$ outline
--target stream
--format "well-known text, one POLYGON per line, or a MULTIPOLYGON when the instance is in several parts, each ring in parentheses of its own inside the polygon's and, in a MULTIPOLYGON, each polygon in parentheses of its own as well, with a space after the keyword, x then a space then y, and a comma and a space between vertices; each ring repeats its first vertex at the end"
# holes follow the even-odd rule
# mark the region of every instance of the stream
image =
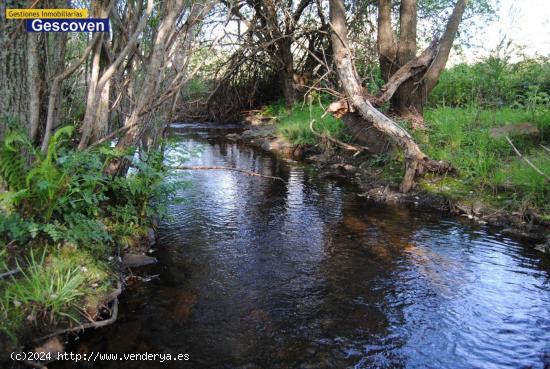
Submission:
POLYGON ((198 153, 184 164, 232 166, 283 178, 285 182, 227 171, 182 171, 177 175, 191 184, 179 191, 185 202, 169 206, 170 218, 161 224, 155 254, 160 263, 145 269, 146 274, 160 277, 130 287, 121 298, 119 320, 112 326, 86 333, 69 348, 76 353, 187 353, 190 361, 104 361, 92 363, 57 363, 49 368, 343 368, 550 368, 550 262, 529 247, 488 228, 436 212, 411 207, 378 205, 359 195, 352 185, 320 177, 310 165, 283 160, 262 150, 227 140, 224 136, 235 128, 177 123, 172 129, 179 146, 198 153))

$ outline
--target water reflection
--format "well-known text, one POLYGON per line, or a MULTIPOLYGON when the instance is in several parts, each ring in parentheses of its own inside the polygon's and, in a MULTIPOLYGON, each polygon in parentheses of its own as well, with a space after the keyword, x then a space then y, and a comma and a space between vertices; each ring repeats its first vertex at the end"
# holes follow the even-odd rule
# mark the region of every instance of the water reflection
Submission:
MULTIPOLYGON (((181 191, 186 203, 172 206, 173 220, 162 225, 160 232, 160 279, 129 291, 123 298, 119 323, 109 328, 86 334, 74 347, 79 351, 190 353, 189 363, 125 362, 124 368, 401 368, 544 368, 550 350, 550 288, 548 284, 548 268, 537 255, 517 243, 483 229, 472 229, 436 214, 419 213, 413 209, 374 206, 340 184, 318 178, 307 166, 279 161, 264 152, 221 139, 211 132, 187 131, 188 126, 180 126, 181 145, 203 148, 201 154, 191 160, 190 165, 229 165, 285 178, 287 183, 242 175, 234 172, 202 171, 183 173, 194 185, 181 191)), ((94 368, 121 368, 121 363, 94 363, 94 368)))

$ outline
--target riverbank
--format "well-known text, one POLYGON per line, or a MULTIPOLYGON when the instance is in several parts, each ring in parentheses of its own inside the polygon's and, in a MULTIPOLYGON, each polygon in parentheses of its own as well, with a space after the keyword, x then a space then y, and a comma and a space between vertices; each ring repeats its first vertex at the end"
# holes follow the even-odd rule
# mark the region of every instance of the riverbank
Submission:
POLYGON ((175 191, 182 183, 165 181, 167 171, 162 162, 163 157, 160 152, 150 151, 146 158, 127 156, 133 168, 127 176, 110 176, 104 168, 114 159, 131 153, 121 153, 107 147, 81 151, 71 148, 72 127, 65 127, 56 132, 45 155, 33 150, 24 133, 14 130, 8 133, 0 148, 0 170, 5 186, 0 193, 0 339, 0 362, 26 361, 47 363, 64 350, 64 337, 71 333, 79 333, 86 329, 103 327, 117 320, 118 298, 123 289, 128 268, 155 262, 155 259, 146 255, 155 239, 153 230, 158 219, 163 216, 167 204, 176 201, 175 191), (14 353, 37 352, 35 356, 10 356, 14 353), (30 151, 33 160, 27 160, 30 151))
POLYGON ((504 127, 514 127, 530 115, 535 122, 527 135, 520 134, 512 137, 518 147, 542 170, 550 173, 550 156, 545 150, 546 142, 550 136, 550 113, 532 115, 528 112, 509 109, 498 112, 443 108, 430 110, 425 113, 429 131, 415 133, 416 138, 426 153, 436 160, 450 160, 457 172, 443 176, 427 176, 420 178, 415 191, 405 194, 398 192, 398 186, 402 173, 401 159, 397 151, 375 155, 343 150, 333 143, 316 136, 310 130, 309 121, 314 118, 317 131, 336 139, 356 144, 346 131, 343 123, 331 117, 322 117, 323 109, 319 106, 295 108, 290 114, 276 104, 246 119, 250 128, 241 135, 231 135, 229 139, 239 139, 298 160, 305 160, 313 163, 325 176, 349 180, 357 184, 361 195, 383 203, 402 203, 428 207, 452 213, 478 223, 495 225, 501 228, 503 233, 531 240, 542 251, 549 251, 550 208, 547 200, 550 193, 550 184, 518 157, 503 137, 491 137, 493 131, 498 133, 504 127))

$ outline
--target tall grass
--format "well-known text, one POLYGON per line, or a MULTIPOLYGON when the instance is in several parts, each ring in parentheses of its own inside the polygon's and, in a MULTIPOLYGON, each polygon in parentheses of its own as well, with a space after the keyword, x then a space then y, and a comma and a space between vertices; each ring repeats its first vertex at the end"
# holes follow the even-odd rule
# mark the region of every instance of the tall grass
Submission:
POLYGON ((45 318, 52 322, 66 318, 76 321, 78 316, 74 314, 78 306, 78 298, 83 295, 81 288, 86 279, 77 267, 62 262, 48 265, 44 264, 45 251, 38 260, 31 251, 27 266, 21 268, 21 278, 15 283, 11 283, 4 292, 4 298, 16 308, 22 307, 26 310, 26 314, 34 320, 45 318))
MULTIPOLYGON (((425 117, 429 127, 429 132, 415 134, 425 152, 434 159, 450 161, 458 170, 458 177, 474 190, 487 190, 493 193, 515 198, 521 201, 529 201, 543 207, 547 206, 546 202, 550 193, 550 186, 543 177, 518 158, 504 138, 496 139, 489 136, 490 129, 508 124, 532 121, 533 115, 529 111, 522 109, 503 108, 498 110, 480 110, 474 107, 464 108, 441 107, 426 111, 425 117)), ((511 137, 517 147, 526 155, 544 172, 550 174, 550 156, 541 149, 531 138, 521 137, 511 137)), ((550 139, 550 111, 541 111, 534 118, 533 123, 537 125, 541 131, 542 140, 550 139)))

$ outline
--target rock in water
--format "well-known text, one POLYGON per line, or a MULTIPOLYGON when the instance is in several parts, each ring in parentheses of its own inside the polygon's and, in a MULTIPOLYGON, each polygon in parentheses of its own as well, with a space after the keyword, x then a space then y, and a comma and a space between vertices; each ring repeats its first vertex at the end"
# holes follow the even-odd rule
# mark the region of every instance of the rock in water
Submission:
POLYGON ((64 351, 64 346, 62 342, 61 341, 59 336, 55 336, 49 339, 40 346, 34 348, 34 352, 39 353, 49 354, 52 357, 57 357, 58 352, 59 353, 63 353, 64 351))
POLYGON ((123 258, 122 262, 124 267, 137 267, 157 263, 158 261, 156 258, 145 255, 139 254, 134 254, 128 253, 123 256, 123 258))
POLYGON ((156 235, 154 229, 150 228, 148 228, 147 231, 147 239, 149 247, 152 247, 156 242, 156 235))

